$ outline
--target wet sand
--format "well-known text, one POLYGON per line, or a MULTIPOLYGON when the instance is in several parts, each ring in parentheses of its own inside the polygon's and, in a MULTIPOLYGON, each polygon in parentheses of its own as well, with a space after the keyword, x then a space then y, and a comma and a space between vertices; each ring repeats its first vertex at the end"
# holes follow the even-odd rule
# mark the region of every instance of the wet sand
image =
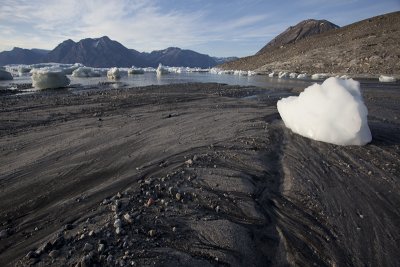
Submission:
POLYGON ((297 94, 298 90, 269 90, 213 84, 180 84, 93 92, 50 91, 38 94, 19 96, 1 95, 0 132, 0 266, 13 265, 132 266, 361 266, 396 266, 398 262, 400 233, 400 89, 398 84, 382 88, 370 83, 362 88, 369 115, 369 123, 373 137, 372 143, 362 147, 344 147, 313 141, 294 134, 285 128, 276 109, 276 101, 283 96, 297 94))

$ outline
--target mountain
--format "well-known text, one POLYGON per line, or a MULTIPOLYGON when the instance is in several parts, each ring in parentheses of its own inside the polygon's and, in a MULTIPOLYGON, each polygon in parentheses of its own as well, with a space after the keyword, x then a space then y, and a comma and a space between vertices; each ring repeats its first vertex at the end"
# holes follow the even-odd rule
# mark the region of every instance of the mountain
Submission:
POLYGON ((24 49, 16 47, 15 47, 10 51, 6 51, 0 52, 0 65, 15 64, 32 64, 36 63, 43 62, 46 54, 48 51, 44 50, 32 49, 24 49))
POLYGON ((171 47, 163 50, 154 51, 150 53, 145 52, 141 53, 133 49, 129 49, 118 42, 112 40, 106 36, 99 38, 91 38, 83 39, 78 42, 69 39, 61 43, 51 51, 38 49, 27 49, 15 48, 11 51, 5 51, 0 53, 0 65, 13 64, 30 64, 47 62, 68 63, 81 63, 86 66, 95 67, 130 67, 133 65, 139 67, 149 67, 147 66, 157 67, 159 63, 170 66, 199 67, 208 68, 237 58, 215 58, 190 50, 186 50, 175 47, 171 47))
POLYGON ((221 64, 233 61, 239 59, 238 57, 213 57, 214 61, 215 60, 218 65, 221 64))
POLYGON ((164 65, 171 66, 199 67, 204 68, 212 67, 218 64, 212 57, 207 55, 198 53, 194 51, 190 50, 186 50, 175 47, 170 47, 163 50, 153 51, 150 53, 142 53, 146 57, 150 64, 150 66, 156 67, 160 63, 164 65))
POLYGON ((395 12, 360 21, 334 30, 330 30, 301 39, 293 43, 290 43, 283 46, 270 46, 267 53, 257 54, 218 66, 225 69, 256 70, 260 72, 283 71, 315 73, 362 74, 372 75, 383 74, 400 74, 400 12, 395 12))
POLYGON ((87 66, 96 67, 110 67, 114 66, 123 67, 129 67, 133 65, 141 67, 146 66, 148 63, 141 53, 135 50, 127 48, 118 42, 111 40, 106 36, 99 38, 89 38, 81 40, 78 43, 71 40, 67 40, 58 45, 55 49, 48 53, 46 58, 47 62, 68 63, 81 63, 87 66))
POLYGON ((268 43, 259 51, 258 50, 257 54, 262 54, 267 52, 271 47, 278 46, 283 46, 292 43, 296 42, 307 37, 322 33, 330 30, 339 28, 340 27, 326 20, 320 20, 308 19, 301 22, 294 26, 291 26, 268 43))

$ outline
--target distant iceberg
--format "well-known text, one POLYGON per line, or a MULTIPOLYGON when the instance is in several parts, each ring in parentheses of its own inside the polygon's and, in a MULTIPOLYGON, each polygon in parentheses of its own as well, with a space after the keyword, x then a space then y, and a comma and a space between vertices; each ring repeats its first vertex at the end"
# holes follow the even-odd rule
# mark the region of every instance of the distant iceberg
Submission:
POLYGON ((340 145, 364 145, 370 142, 372 138, 367 119, 368 111, 361 97, 359 82, 350 79, 344 80, 332 77, 326 80, 320 85, 316 83, 308 87, 298 96, 292 96, 282 99, 277 102, 278 111, 286 126, 296 133, 315 140, 340 145))
POLYGON ((382 82, 396 82, 396 78, 391 76, 382 75, 379 77, 379 81, 382 82))
POLYGON ((114 67, 114 68, 109 69, 107 73, 107 78, 110 79, 115 80, 120 79, 120 72, 118 68, 114 67))
POLYGON ((43 89, 58 88, 65 87, 69 85, 70 81, 62 70, 42 69, 32 69, 31 73, 32 73, 31 79, 32 79, 32 86, 38 89, 43 89))
POLYGON ((160 63, 156 71, 157 75, 159 75, 168 74, 169 72, 167 68, 166 68, 160 63))
POLYGON ((101 73, 97 71, 96 72, 93 68, 87 67, 80 67, 76 69, 72 72, 72 77, 100 77, 101 75, 101 73))

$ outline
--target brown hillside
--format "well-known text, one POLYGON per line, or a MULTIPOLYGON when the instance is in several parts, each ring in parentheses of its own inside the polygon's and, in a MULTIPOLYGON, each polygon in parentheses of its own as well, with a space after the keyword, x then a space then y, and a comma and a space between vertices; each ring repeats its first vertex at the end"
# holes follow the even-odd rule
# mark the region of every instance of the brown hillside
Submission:
POLYGON ((291 71, 313 73, 337 73, 360 74, 376 75, 381 74, 400 74, 400 12, 394 12, 364 20, 341 28, 332 30, 303 39, 295 43, 286 45, 282 47, 272 47, 268 53, 246 57, 218 66, 224 69, 256 70, 261 72, 266 71, 291 71))

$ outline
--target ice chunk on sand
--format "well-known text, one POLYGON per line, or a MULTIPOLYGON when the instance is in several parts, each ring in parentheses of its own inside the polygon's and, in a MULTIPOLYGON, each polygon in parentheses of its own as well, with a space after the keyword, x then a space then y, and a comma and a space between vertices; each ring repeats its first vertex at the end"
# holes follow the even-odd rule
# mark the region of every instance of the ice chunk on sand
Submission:
POLYGON ((297 77, 297 79, 306 79, 310 76, 305 73, 301 73, 303 74, 299 74, 297 77))
POLYGON ((64 87, 68 85, 69 85, 70 81, 62 70, 40 69, 32 69, 31 74, 32 72, 31 80, 32 78, 32 84, 34 88, 41 89, 57 88, 64 87))
POLYGON ((270 77, 274 77, 275 73, 276 72, 272 72, 267 75, 270 77))
POLYGON ((131 67, 128 71, 128 74, 144 74, 145 71, 141 68, 132 67, 132 69, 131 67))
POLYGON ((72 72, 72 76, 75 77, 100 77, 101 75, 102 74, 97 71, 96 72, 93 68, 85 67, 79 67, 72 72))
POLYGON ((296 73, 290 73, 289 75, 289 79, 290 78, 294 79, 297 78, 298 74, 296 73))
POLYGON ((396 82, 396 78, 393 78, 395 77, 382 75, 379 77, 379 81, 382 82, 396 82))
POLYGON ((114 67, 114 68, 109 69, 107 73, 107 77, 108 79, 112 79, 115 80, 120 78, 120 73, 118 68, 114 67))
POLYGON ((316 140, 341 145, 364 145, 371 141, 372 137, 367 120, 368 111, 362 99, 359 83, 352 79, 344 80, 332 77, 325 80, 321 85, 314 84, 305 89, 299 96, 292 96, 282 99, 277 102, 277 108, 286 126, 294 132, 306 137, 316 140))
POLYGON ((0 80, 13 80, 13 77, 12 77, 11 73, 8 72, 2 69, 0 69, 0 80))
POLYGON ((279 71, 278 78, 285 78, 289 77, 289 74, 286 72, 281 71, 280 73, 279 71))

